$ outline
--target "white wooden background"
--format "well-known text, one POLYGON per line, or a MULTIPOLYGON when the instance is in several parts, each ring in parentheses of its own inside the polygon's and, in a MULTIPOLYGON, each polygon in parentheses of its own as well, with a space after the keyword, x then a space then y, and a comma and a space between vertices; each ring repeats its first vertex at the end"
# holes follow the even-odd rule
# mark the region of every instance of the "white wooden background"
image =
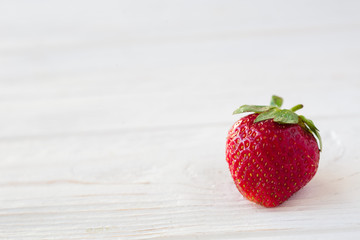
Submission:
POLYGON ((360 239, 360 18, 360 2, 339 0, 279 1, 198 1, 135 0, 129 1, 37 1, 0 0, 0 239, 240 239, 360 239), (224 156, 226 133, 238 116, 230 115, 236 107, 244 103, 267 104, 272 94, 283 95, 287 108, 299 103, 306 105, 302 113, 315 121, 320 129, 324 140, 324 149, 317 175, 307 186, 278 208, 266 209, 243 199, 232 182, 224 156))

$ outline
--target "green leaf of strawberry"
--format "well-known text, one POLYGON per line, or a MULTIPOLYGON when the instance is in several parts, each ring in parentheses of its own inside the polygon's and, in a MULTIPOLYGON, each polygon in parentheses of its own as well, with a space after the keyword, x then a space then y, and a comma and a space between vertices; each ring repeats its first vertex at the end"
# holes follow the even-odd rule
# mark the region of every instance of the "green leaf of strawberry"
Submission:
POLYGON ((247 112, 253 112, 258 113, 262 112, 267 111, 272 108, 269 106, 265 106, 249 105, 243 105, 237 109, 233 112, 233 114, 237 114, 247 112))
POLYGON ((294 124, 298 123, 298 115, 293 112, 289 110, 283 109, 285 110, 280 110, 276 112, 274 119, 275 122, 286 124, 294 124))
POLYGON ((273 108, 269 110, 261 113, 261 114, 258 115, 254 122, 257 123, 255 122, 265 121, 263 120, 271 119, 275 118, 276 115, 279 110, 280 109, 274 108, 273 108))
POLYGON ((279 108, 281 107, 283 103, 283 99, 281 97, 274 95, 273 94, 271 101, 270 106, 274 106, 279 108))
POLYGON ((320 148, 321 151, 322 149, 322 141, 320 136, 319 131, 315 125, 314 124, 312 120, 306 118, 302 115, 299 116, 299 117, 308 128, 308 132, 309 131, 314 134, 317 138, 319 142, 320 148))

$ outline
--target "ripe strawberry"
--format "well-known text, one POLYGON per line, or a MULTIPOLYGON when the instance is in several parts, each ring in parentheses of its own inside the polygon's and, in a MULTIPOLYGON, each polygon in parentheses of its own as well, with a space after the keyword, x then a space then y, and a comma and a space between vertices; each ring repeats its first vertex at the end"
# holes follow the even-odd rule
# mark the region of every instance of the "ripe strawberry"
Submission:
POLYGON ((228 163, 231 174, 238 189, 242 195, 250 200, 267 207, 273 207, 278 206, 303 187, 312 179, 316 172, 318 167, 321 148, 321 140, 318 129, 315 126, 312 121, 296 114, 295 111, 302 108, 302 105, 298 105, 289 110, 285 109, 280 109, 283 99, 274 95, 270 106, 257 106, 243 105, 233 113, 236 114, 246 112, 256 112, 238 120, 229 131, 226 144, 226 159, 228 163), (319 150, 317 142, 314 136, 318 137, 320 148, 319 150))

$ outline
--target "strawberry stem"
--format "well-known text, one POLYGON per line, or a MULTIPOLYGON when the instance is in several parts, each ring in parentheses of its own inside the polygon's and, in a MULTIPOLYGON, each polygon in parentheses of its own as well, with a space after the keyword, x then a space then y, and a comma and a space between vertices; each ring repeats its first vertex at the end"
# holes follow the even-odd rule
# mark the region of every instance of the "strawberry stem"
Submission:
POLYGON ((298 110, 303 108, 303 105, 301 104, 299 104, 295 106, 290 109, 293 113, 294 112, 298 110))

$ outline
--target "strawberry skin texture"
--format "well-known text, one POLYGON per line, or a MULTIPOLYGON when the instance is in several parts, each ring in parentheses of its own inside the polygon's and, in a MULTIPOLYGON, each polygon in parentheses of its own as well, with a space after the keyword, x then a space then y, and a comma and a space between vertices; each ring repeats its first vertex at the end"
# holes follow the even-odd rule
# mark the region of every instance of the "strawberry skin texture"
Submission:
POLYGON ((276 207, 288 199, 296 192, 306 185, 313 177, 318 169, 320 153, 316 140, 313 135, 297 124, 280 124, 275 122, 271 119, 255 123, 254 120, 259 115, 255 113, 244 117, 237 121, 229 131, 226 143, 226 159, 228 163, 231 174, 238 189, 243 196, 252 201, 267 207, 276 207))

